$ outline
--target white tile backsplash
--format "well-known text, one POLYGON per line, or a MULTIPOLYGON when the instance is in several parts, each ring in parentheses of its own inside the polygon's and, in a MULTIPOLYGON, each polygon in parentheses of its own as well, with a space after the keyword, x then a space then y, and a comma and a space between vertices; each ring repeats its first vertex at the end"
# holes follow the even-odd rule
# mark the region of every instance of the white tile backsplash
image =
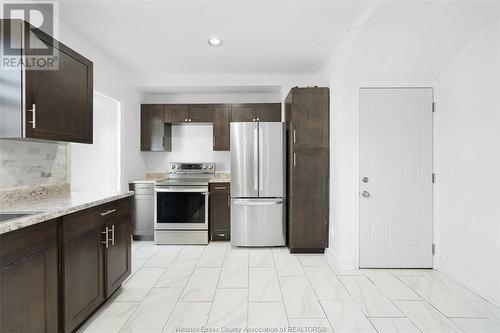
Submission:
POLYGON ((0 140, 0 190, 6 190, 29 186, 63 184, 68 182, 67 144, 61 143, 48 143, 4 140, 0 140))

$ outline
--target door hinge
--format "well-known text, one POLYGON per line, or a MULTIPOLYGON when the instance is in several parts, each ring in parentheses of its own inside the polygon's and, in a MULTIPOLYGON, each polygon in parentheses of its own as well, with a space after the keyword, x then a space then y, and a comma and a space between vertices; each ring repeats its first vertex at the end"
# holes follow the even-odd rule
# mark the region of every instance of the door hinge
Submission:
POLYGON ((432 244, 432 255, 435 255, 436 251, 436 247, 435 244, 432 244))
POLYGON ((434 102, 432 102, 432 112, 435 113, 436 111, 436 103, 434 102))
POLYGON ((432 182, 433 184, 436 183, 436 175, 434 172, 432 175, 432 182))

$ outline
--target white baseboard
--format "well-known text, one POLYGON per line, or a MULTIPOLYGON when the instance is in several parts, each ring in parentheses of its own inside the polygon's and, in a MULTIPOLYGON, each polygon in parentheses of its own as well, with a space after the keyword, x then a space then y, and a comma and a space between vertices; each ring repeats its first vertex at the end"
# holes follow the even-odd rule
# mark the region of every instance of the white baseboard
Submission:
POLYGON ((325 251, 325 255, 327 259, 336 269, 343 270, 351 270, 358 269, 358 268, 355 261, 353 257, 343 257, 338 255, 335 251, 330 248, 326 248, 325 251))

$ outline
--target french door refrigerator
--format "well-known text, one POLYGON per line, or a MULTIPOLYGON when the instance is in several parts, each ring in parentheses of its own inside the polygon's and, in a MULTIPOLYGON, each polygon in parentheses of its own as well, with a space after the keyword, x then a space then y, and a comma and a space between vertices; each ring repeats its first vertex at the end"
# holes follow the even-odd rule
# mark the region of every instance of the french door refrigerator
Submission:
POLYGON ((231 242, 232 246, 284 246, 286 241, 286 224, 285 213, 286 209, 285 186, 285 132, 284 123, 274 122, 232 122, 230 126, 231 174, 231 242))

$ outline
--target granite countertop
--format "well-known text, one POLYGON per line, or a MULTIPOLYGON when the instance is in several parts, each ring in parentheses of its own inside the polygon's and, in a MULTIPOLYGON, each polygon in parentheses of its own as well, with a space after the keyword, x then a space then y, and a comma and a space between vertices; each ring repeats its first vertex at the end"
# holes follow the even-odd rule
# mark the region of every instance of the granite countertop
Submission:
MULTIPOLYGON (((164 172, 157 172, 153 173, 148 173, 145 178, 133 180, 129 181, 129 183, 150 183, 154 184, 158 181, 168 179, 168 173, 164 172)), ((213 177, 208 181, 211 183, 220 183, 231 182, 231 176, 230 172, 216 172, 213 177)))
POLYGON ((98 192, 91 191, 87 192, 68 192, 50 196, 37 198, 0 203, 0 213, 10 213, 37 212, 37 213, 21 217, 0 222, 0 234, 16 230, 82 210, 133 195, 134 191, 116 192, 98 192))

